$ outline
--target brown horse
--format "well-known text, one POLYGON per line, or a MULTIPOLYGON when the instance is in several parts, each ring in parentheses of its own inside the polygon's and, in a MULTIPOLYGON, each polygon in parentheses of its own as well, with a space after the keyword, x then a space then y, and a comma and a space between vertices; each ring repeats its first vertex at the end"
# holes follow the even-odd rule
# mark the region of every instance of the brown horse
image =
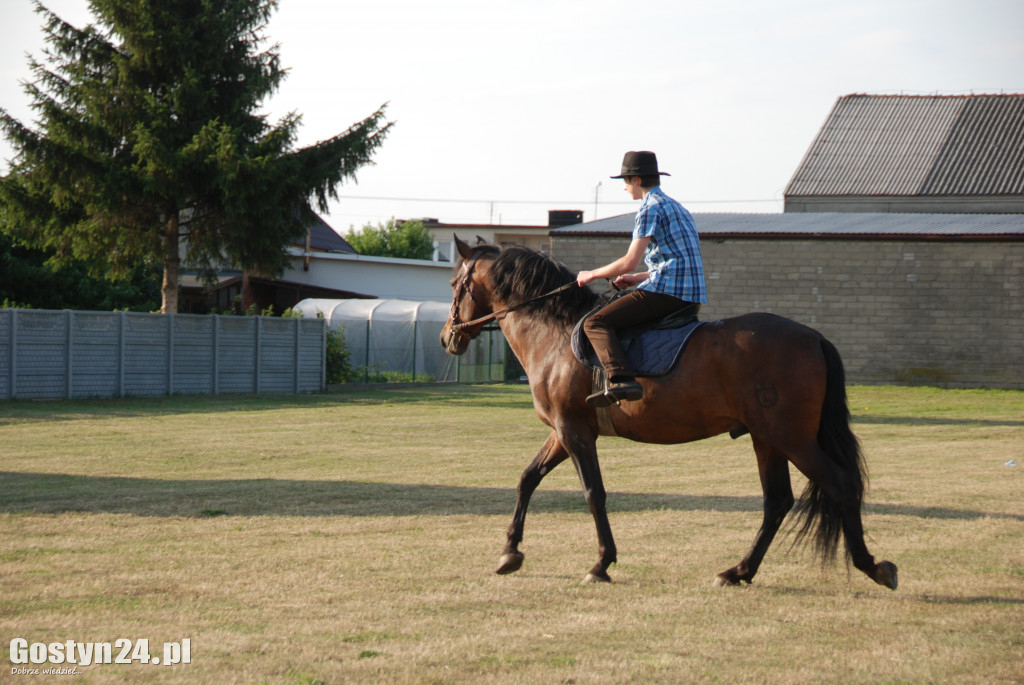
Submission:
POLYGON ((497 573, 518 571, 525 557, 519 550, 529 498, 547 473, 568 458, 575 464, 597 531, 600 558, 584 580, 610 581, 607 570, 616 560, 616 549, 606 511, 606 498, 595 445, 599 435, 616 435, 641 442, 665 444, 685 443, 725 433, 751 434, 763 490, 763 522, 749 551, 737 565, 716 575, 715 585, 751 583, 767 550, 794 501, 787 461, 793 463, 810 481, 797 508, 804 518, 796 540, 809 536, 825 560, 835 557, 841 533, 845 538, 847 559, 877 583, 893 589, 897 588, 897 567, 889 561, 875 562, 863 539, 861 508, 866 477, 858 442, 850 429, 843 366, 835 347, 817 331, 771 314, 750 314, 703 325, 693 334, 680 364, 668 376, 641 379, 644 399, 594 410, 584 400, 592 391, 593 373, 574 358, 569 339, 575 322, 600 302, 589 289, 574 287, 575 275, 539 252, 516 247, 500 249, 489 245, 471 247, 456 238, 461 260, 452 281, 454 293, 451 314, 441 334, 441 344, 450 354, 461 355, 488 320, 497 319, 508 343, 527 373, 536 412, 553 431, 520 478, 516 505, 497 573))

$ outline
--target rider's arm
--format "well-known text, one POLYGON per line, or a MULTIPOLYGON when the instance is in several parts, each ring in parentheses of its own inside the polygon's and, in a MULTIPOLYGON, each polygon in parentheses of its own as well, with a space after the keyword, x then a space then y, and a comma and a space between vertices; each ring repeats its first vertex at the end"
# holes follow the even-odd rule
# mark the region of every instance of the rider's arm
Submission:
POLYGON ((626 254, 613 262, 592 271, 580 271, 576 282, 582 287, 594 280, 602 278, 612 278, 633 272, 639 264, 650 241, 650 237, 633 239, 626 254))

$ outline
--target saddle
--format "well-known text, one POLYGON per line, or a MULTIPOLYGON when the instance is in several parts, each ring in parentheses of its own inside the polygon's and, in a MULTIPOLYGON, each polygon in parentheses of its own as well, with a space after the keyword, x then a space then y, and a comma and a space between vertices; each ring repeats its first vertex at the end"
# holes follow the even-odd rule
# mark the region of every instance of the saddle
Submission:
MULTIPOLYGON (((696 316, 676 312, 662 319, 617 331, 630 364, 638 376, 651 377, 663 376, 671 372, 680 359, 691 336, 700 327, 708 322, 699 321, 696 316)), ((604 372, 583 329, 585 321, 608 302, 605 302, 581 318, 574 328, 571 339, 571 346, 576 359, 589 369, 604 372)))

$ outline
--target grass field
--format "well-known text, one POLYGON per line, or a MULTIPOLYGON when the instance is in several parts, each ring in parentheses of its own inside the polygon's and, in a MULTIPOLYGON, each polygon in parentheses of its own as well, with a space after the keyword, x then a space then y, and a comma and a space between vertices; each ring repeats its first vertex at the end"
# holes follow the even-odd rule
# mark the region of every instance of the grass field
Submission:
POLYGON ((760 489, 749 436, 663 448, 606 438, 598 442, 619 556, 610 586, 579 583, 598 554, 593 526, 571 465, 556 469, 541 486, 527 519, 524 568, 510 577, 494 574, 513 506, 518 476, 547 435, 523 386, 405 388, 308 396, 204 397, 54 403, 0 402, 0 682, 47 682, 46 677, 14 674, 11 669, 49 666, 11 664, 11 639, 33 643, 149 641, 148 653, 163 659, 163 643, 190 640, 191 663, 168 666, 136 663, 79 666, 70 683, 329 683, 1024 683, 1024 393, 880 387, 850 387, 850 404, 872 477, 864 514, 869 548, 900 567, 900 588, 893 593, 840 564, 823 568, 807 548, 791 548, 792 534, 776 540, 752 586, 713 589, 711 580, 745 553, 760 522, 760 489))

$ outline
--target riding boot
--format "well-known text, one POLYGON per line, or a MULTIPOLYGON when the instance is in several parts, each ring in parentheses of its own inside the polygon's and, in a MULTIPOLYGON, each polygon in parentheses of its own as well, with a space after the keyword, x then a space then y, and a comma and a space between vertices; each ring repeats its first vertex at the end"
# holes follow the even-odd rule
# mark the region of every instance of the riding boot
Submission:
POLYGON ((659 319, 683 309, 692 308, 695 315, 700 305, 683 301, 668 295, 640 290, 636 290, 612 301, 590 316, 583 324, 583 329, 608 377, 604 391, 588 396, 586 401, 590 406, 599 407, 623 401, 636 401, 643 397, 642 387, 635 380, 634 373, 618 335, 618 330, 659 319))

